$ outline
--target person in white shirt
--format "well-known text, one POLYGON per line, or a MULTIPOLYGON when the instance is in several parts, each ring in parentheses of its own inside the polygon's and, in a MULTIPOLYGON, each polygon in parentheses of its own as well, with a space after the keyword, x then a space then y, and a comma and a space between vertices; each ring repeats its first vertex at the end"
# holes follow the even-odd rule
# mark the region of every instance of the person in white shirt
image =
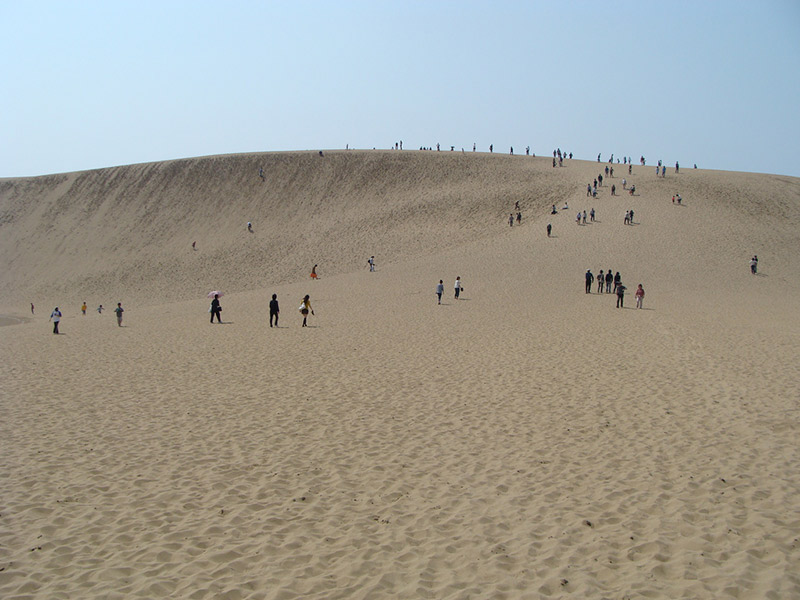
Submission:
POLYGON ((457 276, 454 286, 454 295, 455 299, 458 299, 461 291, 463 288, 460 278, 460 276, 457 276))
POLYGON ((60 312, 58 307, 55 307, 49 319, 53 321, 54 325, 53 334, 59 334, 59 324, 62 313, 60 312))

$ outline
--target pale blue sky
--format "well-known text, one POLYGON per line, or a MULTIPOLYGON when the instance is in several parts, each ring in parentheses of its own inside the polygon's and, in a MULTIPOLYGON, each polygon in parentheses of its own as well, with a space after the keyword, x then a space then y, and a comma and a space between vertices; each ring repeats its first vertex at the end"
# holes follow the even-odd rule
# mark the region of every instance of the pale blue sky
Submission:
POLYGON ((36 175, 222 153, 345 148, 385 148, 402 139, 407 150, 437 144, 494 151, 522 153, 528 144, 536 154, 550 154, 557 146, 587 160, 613 153, 683 166, 800 175, 800 4, 797 0, 629 2, 354 1, 224 1, 114 0, 73 2, 0 0, 2 87, 0 98, 0 177, 36 175))

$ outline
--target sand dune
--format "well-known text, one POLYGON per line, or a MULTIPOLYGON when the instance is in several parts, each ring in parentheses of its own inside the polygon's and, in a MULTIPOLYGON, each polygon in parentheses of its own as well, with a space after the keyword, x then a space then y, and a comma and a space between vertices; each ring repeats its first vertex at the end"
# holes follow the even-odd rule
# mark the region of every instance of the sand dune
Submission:
POLYGON ((743 173, 688 171, 657 179, 650 167, 616 171, 594 200, 584 190, 605 165, 574 160, 555 170, 547 158, 405 151, 298 153, 212 157, 0 182, 1 311, 10 326, 0 327, 4 474, 0 487, 0 594, 5 598, 779 598, 800 597, 800 458, 798 450, 800 240, 792 219, 800 205, 799 179, 743 173), (636 283, 646 287, 645 310, 616 309, 613 295, 583 293, 585 269, 621 271, 630 308, 636 283), (223 325, 209 325, 205 292, 223 288, 223 325), (122 329, 110 314, 79 314, 81 301, 127 308, 122 329), (269 329, 266 304, 272 292, 281 300, 281 327, 269 329), (316 310, 308 328, 301 328, 297 305, 307 292, 316 310), (65 312, 60 336, 51 335, 47 316, 56 304, 65 312), (597 222, 576 226, 575 212, 596 208, 597 222), (506 224, 516 200, 522 205, 522 226, 506 224), (443 304, 437 306, 433 288, 440 278, 446 283, 443 304), (754 252, 760 256, 760 275, 750 275, 747 262, 754 252), (638 188, 633 198, 620 189, 623 175, 638 188), (465 282, 461 300, 452 298, 456 274, 465 282), (317 262, 322 278, 310 282, 307 271, 317 262), (374 253, 379 269, 369 274, 365 260, 374 253), (631 208, 636 225, 621 222, 631 208))

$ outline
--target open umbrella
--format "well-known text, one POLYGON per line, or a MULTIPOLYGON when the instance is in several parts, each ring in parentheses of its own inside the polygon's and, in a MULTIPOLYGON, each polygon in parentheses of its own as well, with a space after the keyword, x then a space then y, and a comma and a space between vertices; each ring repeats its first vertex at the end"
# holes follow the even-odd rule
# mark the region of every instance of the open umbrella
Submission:
POLYGON ((207 296, 208 298, 212 298, 216 295, 220 297, 221 297, 225 294, 221 291, 210 291, 207 296))

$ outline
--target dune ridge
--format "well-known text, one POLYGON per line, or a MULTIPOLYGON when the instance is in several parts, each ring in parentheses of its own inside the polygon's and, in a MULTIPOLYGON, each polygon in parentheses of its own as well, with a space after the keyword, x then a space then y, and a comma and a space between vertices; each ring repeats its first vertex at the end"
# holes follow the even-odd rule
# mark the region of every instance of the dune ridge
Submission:
POLYGON ((694 170, 656 179, 653 167, 616 168, 592 200, 584 189, 606 164, 572 160, 553 170, 550 159, 453 153, 373 151, 222 156, 0 182, 0 241, 4 265, 0 310, 12 324, 0 328, 0 453, 0 596, 7 598, 689 598, 800 598, 800 453, 798 284, 800 245, 793 218, 800 204, 800 179, 694 170), (584 293, 585 269, 620 271, 629 291, 620 310, 612 294, 584 293), (223 288, 223 325, 209 325, 205 292, 223 288), (126 306, 122 327, 90 309, 100 302, 126 306), (64 309, 63 335, 53 336, 46 318, 55 302, 64 309), (281 302, 280 328, 269 328, 266 305, 273 292, 281 302), (316 313, 302 329, 297 304, 309 293, 316 313), (643 310, 633 309, 633 289, 641 282, 647 291, 643 310), (598 220, 578 226, 575 214, 595 207, 598 220), (523 223, 507 226, 516 201, 520 202, 523 223), (750 275, 747 261, 757 252, 761 274, 750 275), (634 197, 620 189, 623 175, 638 188, 634 197), (452 297, 455 276, 465 283, 461 299, 452 297), (440 278, 446 285, 441 306, 433 291, 440 278), (364 261, 374 253, 379 267, 370 274, 364 261), (320 263, 320 281, 307 277, 314 263, 320 263), (622 224, 631 208, 635 225, 622 224))

